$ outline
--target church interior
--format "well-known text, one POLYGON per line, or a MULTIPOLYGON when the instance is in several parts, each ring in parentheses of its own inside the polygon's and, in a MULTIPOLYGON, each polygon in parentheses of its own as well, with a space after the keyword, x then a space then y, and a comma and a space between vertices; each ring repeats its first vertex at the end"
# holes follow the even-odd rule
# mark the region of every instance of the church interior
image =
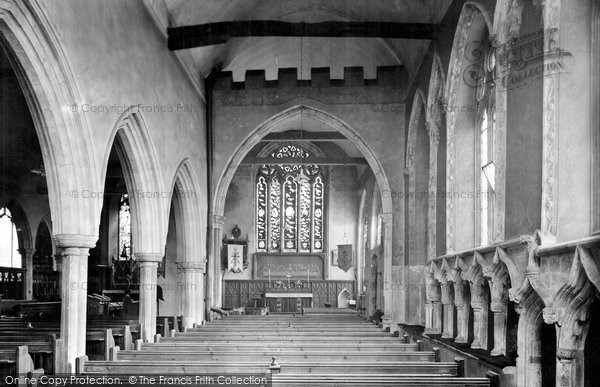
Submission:
POLYGON ((0 0, 0 378, 4 384, 34 385, 31 378, 63 374, 94 378, 123 375, 246 377, 244 384, 287 386, 596 386, 600 371, 600 0, 133 0, 0 0))

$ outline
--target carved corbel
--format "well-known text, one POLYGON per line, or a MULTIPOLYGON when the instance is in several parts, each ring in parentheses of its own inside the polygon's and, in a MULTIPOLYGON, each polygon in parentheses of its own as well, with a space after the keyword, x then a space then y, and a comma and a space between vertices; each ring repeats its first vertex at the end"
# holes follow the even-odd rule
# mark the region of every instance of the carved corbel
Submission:
POLYGON ((485 289, 486 281, 484 277, 482 268, 478 261, 478 257, 481 258, 480 254, 475 253, 467 274, 467 278, 469 282, 471 293, 471 306, 473 309, 473 341, 470 348, 488 350, 488 324, 489 296, 485 289))
POLYGON ((560 271, 561 267, 550 266, 543 271, 538 257, 529 262, 535 264, 528 267, 528 277, 537 293, 541 296, 546 306, 543 311, 544 321, 549 324, 554 324, 557 331, 557 362, 556 373, 557 383, 562 386, 578 386, 583 385, 583 349, 589 324, 589 307, 594 297, 594 286, 588 278, 586 271, 582 262, 591 258, 587 250, 579 246, 574 251, 571 264, 567 273, 560 271), (552 281, 547 280, 552 277, 552 281))
POLYGON ((441 334, 442 330, 442 319, 441 296, 440 285, 435 276, 439 276, 439 269, 435 262, 431 262, 429 266, 425 270, 426 293, 425 318, 425 329, 424 333, 434 335, 441 334))

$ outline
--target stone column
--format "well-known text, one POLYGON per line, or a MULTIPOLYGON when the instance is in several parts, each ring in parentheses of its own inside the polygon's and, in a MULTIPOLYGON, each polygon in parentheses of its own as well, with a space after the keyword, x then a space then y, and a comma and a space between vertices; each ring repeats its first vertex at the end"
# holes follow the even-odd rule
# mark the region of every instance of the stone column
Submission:
POLYGON ((157 303, 157 271, 158 263, 162 258, 163 254, 157 253, 136 253, 135 256, 139 266, 140 283, 139 288, 140 293, 139 312, 139 321, 142 325, 141 339, 145 342, 152 342, 156 331, 157 303))
POLYGON ((205 262, 183 262, 177 264, 181 272, 181 277, 182 281, 180 285, 182 290, 183 306, 182 310, 183 316, 183 325, 189 328, 193 327, 194 323, 199 324, 203 322, 204 318, 204 278, 205 262))
POLYGON ((471 306, 473 310, 473 341, 470 348, 488 350, 488 321, 489 301, 485 292, 482 288, 484 284, 471 284, 471 306))
POLYGON ((53 256, 55 256, 57 273, 57 293, 60 297, 62 294, 62 259, 61 255, 58 253, 53 256))
POLYGON ((383 235, 383 268, 378 268, 383 274, 383 311, 382 322, 384 328, 391 328, 394 322, 392 320, 393 313, 392 290, 394 287, 392 283, 392 246, 393 242, 392 237, 392 229, 393 215, 390 213, 380 214, 382 219, 383 235))
POLYGON ((213 215, 211 226, 211 234, 209 242, 210 244, 209 251, 210 255, 209 260, 209 274, 208 278, 209 284, 208 288, 209 292, 207 300, 206 311, 209 320, 214 320, 214 315, 209 309, 214 306, 220 307, 222 303, 221 288, 222 290, 221 261, 222 232, 224 217, 220 215, 213 215))
POLYGON ((493 339, 493 348, 490 354, 493 356, 502 356, 506 354, 506 339, 507 317, 507 305, 506 300, 502 301, 496 301, 492 300, 490 304, 490 310, 493 315, 493 328, 494 332, 493 339))
POLYGON ((58 373, 70 373, 75 371, 75 361, 77 357, 85 355, 86 345, 86 323, 87 301, 87 273, 89 249, 95 246, 97 237, 86 236, 73 234, 62 234, 53 236, 61 257, 62 265, 61 280, 62 284, 61 291, 61 326, 60 337, 64 342, 65 353, 59 354, 64 360, 65 369, 54 371, 58 373))
POLYGON ((533 289, 527 282, 522 290, 514 291, 511 297, 515 304, 515 310, 519 315, 517 337, 516 382, 517 387, 542 387, 541 350, 541 332, 543 302, 533 289))
POLYGON ((35 250, 31 248, 24 248, 19 250, 20 254, 22 255, 22 259, 25 264, 26 270, 24 280, 24 296, 25 300, 33 300, 33 257, 35 250))
POLYGON ((462 278, 460 269, 457 264, 452 271, 452 275, 454 290, 454 299, 457 313, 456 320, 457 335, 455 339, 455 343, 468 343, 470 338, 469 332, 470 320, 470 298, 467 291, 465 293, 465 282, 462 278))
POLYGON ((442 309, 440 301, 440 288, 439 283, 435 280, 433 271, 430 269, 426 269, 426 293, 425 316, 425 327, 424 334, 431 335, 437 335, 442 333, 442 309))
POLYGON ((441 303, 443 306, 443 325, 442 338, 447 338, 452 339, 456 336, 455 327, 454 295, 452 283, 448 281, 444 281, 446 282, 441 284, 441 303))

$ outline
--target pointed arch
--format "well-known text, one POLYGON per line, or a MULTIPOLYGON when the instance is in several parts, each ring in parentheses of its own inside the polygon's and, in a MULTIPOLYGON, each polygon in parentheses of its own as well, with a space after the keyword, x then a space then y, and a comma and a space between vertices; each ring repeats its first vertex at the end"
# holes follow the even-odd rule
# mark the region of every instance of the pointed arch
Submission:
POLYGON ((166 240, 169 198, 170 194, 160 189, 162 180, 155 150, 151 140, 144 120, 137 106, 132 106, 121 115, 114 126, 111 134, 109 144, 104 154, 103 162, 102 179, 106 178, 109 156, 113 146, 114 146, 122 167, 131 207, 132 227, 132 237, 135 253, 150 253, 163 254, 166 240))
MULTIPOLYGON (((477 56, 481 54, 483 41, 484 35, 472 36, 481 30, 489 34, 493 27, 491 17, 485 6, 476 1, 468 1, 463 6, 457 26, 451 52, 447 78, 444 90, 444 101, 447 107, 445 116, 446 132, 446 191, 450 194, 457 192, 455 136, 457 119, 462 110, 472 111, 474 109, 468 109, 468 105, 461 102, 465 88, 475 89, 470 76, 471 72, 465 66, 478 60, 477 56)), ((446 203, 446 249, 449 253, 455 251, 456 247, 455 222, 457 204, 453 198, 447 198, 446 203)))
POLYGON ((199 185, 197 176, 188 158, 186 158, 179 165, 172 180, 171 187, 173 208, 175 212, 176 227, 178 235, 178 251, 182 252, 181 256, 184 262, 195 262, 205 264, 204 252, 205 246, 202 236, 204 232, 202 229, 202 211, 199 205, 198 195, 201 191, 199 185))
POLYGON ((34 248, 34 243, 32 235, 32 231, 26 214, 21 205, 17 200, 11 200, 2 207, 6 207, 10 211, 13 224, 16 226, 19 246, 19 249, 30 249, 34 248))
POLYGON ((31 113, 41 150, 47 179, 49 203, 54 224, 53 235, 72 234, 81 235, 90 240, 97 239, 101 202, 84 198, 78 192, 87 189, 98 191, 101 186, 97 172, 89 128, 84 115, 78 108, 77 102, 82 101, 75 78, 51 21, 46 17, 47 13, 37 1, 16 0, 9 2, 0 0, 0 44, 6 53, 16 74, 31 113))
MULTIPOLYGON (((209 280, 210 298, 215 305, 220 304, 221 300, 220 280, 215 279, 220 270, 219 252, 225 202, 227 191, 237 169, 245 156, 266 134, 273 131, 284 122, 302 115, 313 119, 341 133, 359 149, 366 159, 375 176, 381 194, 386 243, 384 245, 383 259, 384 265, 384 282, 391 283, 392 255, 392 196, 388 180, 382 165, 369 145, 356 130, 340 119, 329 113, 314 107, 300 104, 289 108, 273 116, 256 127, 241 143, 229 159, 224 170, 217 182, 215 192, 211 206, 211 226, 212 234, 210 238, 211 247, 209 249, 211 265, 209 280)), ((390 313, 392 309, 391 297, 388 292, 388 296, 384 298, 386 312, 390 313)))
POLYGON ((426 121, 427 113, 423 114, 427 106, 425 96, 421 89, 417 89, 414 95, 409 122, 408 135, 406 145, 406 154, 405 169, 408 177, 408 252, 410 259, 414 259, 416 252, 415 246, 417 233, 416 226, 416 202, 415 195, 417 194, 416 179, 415 154, 416 154, 417 134, 419 122, 426 121))

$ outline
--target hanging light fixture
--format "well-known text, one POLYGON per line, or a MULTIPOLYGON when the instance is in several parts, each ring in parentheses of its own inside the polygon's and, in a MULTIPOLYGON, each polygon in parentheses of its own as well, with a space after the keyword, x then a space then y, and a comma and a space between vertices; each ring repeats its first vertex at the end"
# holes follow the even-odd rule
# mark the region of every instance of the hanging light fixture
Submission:
MULTIPOLYGON (((303 163, 304 154, 303 145, 303 132, 302 109, 302 104, 300 107, 300 170, 298 174, 294 177, 294 181, 302 185, 308 183, 310 179, 304 172, 303 163)), ((300 62, 300 81, 303 81, 303 38, 301 35, 300 62)))

